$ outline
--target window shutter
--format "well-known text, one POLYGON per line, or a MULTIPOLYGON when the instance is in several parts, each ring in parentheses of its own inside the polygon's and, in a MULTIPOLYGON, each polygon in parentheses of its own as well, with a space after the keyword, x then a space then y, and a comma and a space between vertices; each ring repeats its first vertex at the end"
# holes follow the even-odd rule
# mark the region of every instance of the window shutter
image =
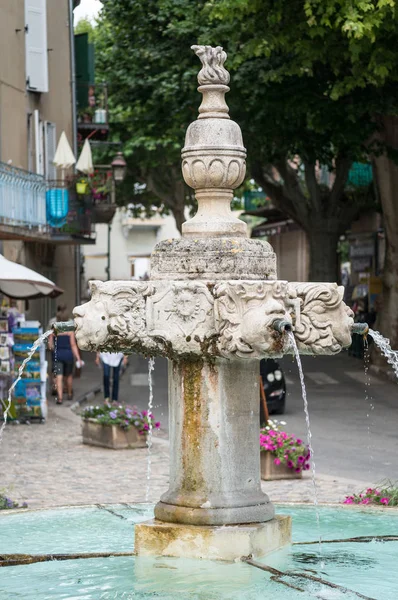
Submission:
POLYGON ((43 123, 40 119, 39 111, 35 110, 33 114, 34 116, 35 140, 35 147, 36 169, 36 174, 44 175, 43 137, 43 123))
POLYGON ((41 92, 48 92, 48 67, 47 44, 46 0, 25 0, 25 10, 26 34, 25 38, 26 50, 26 66, 27 88, 32 91, 41 92))
POLYGON ((55 180, 57 173, 56 168, 53 162, 56 150, 56 127, 55 123, 50 122, 46 121, 45 124, 44 138, 45 146, 45 175, 47 179, 51 180, 55 180))

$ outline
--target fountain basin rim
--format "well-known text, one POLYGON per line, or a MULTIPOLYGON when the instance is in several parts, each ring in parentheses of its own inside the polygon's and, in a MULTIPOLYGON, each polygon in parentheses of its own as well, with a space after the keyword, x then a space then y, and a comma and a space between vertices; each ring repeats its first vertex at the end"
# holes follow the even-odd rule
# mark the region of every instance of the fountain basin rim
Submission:
MULTIPOLYGON (((99 508, 100 506, 105 508, 119 506, 125 508, 156 506, 154 502, 144 502, 120 503, 109 503, 62 505, 43 507, 9 509, 0 511, 0 518, 7 516, 5 515, 33 512, 73 509, 99 508)), ((345 510, 360 510, 364 512, 379 512, 398 513, 398 506, 394 507, 372 505, 374 506, 364 505, 348 504, 329 502, 318 502, 319 507, 339 508, 345 510)), ((314 508, 313 504, 308 502, 292 501, 273 501, 273 506, 282 508, 291 506, 293 507, 314 508)))

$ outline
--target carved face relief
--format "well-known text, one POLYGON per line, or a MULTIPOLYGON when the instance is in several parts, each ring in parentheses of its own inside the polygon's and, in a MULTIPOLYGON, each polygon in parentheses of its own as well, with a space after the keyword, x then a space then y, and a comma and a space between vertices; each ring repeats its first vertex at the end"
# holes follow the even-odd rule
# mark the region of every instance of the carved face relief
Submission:
POLYGON ((89 283, 92 295, 89 302, 74 309, 73 313, 76 325, 76 340, 81 349, 93 350, 109 348, 116 350, 129 350, 138 342, 145 345, 146 341, 145 320, 145 298, 150 292, 150 287, 148 283, 136 282, 104 282, 94 281, 89 283))
POLYGON ((291 304, 296 306, 296 313, 294 331, 300 352, 318 354, 332 354, 337 353, 351 344, 351 330, 353 323, 353 311, 343 302, 344 288, 336 284, 322 283, 291 283, 288 287, 291 304))
POLYGON ((160 338, 171 343, 174 351, 180 353, 193 352, 199 354, 201 349, 197 339, 201 341, 214 334, 213 305, 213 298, 205 284, 200 282, 186 282, 182 281, 170 283, 156 282, 157 291, 148 301, 147 311, 148 319, 148 334, 154 338, 160 338))
POLYGON ((287 317, 284 301, 286 293, 286 282, 230 282, 217 284, 214 291, 216 297, 215 306, 216 328, 221 335, 219 340, 220 350, 224 356, 233 355, 244 358, 260 358, 267 355, 272 357, 282 352, 276 346, 276 339, 272 324, 275 319, 287 317))

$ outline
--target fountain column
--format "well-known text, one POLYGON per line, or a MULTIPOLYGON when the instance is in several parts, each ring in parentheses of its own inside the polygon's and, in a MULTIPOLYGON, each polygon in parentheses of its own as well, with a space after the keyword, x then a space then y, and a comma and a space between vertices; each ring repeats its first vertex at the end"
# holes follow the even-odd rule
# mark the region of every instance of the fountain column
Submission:
POLYGON ((220 360, 210 363, 203 360, 193 361, 170 362, 169 371, 170 435, 170 488, 162 497, 155 509, 156 518, 163 521, 199 525, 218 525, 259 522, 264 522, 274 517, 274 510, 266 495, 261 491, 260 478, 259 433, 259 372, 258 361, 232 361, 220 360))
MULTIPOLYGON (((170 487, 155 507, 156 521, 136 527, 136 549, 138 554, 165 554, 229 559, 252 553, 263 554, 283 545, 290 539, 290 522, 287 517, 275 519, 273 506, 261 489, 259 441, 259 359, 244 360, 219 356, 216 347, 217 336, 212 337, 210 330, 201 356, 196 357, 180 355, 169 359, 170 487)), ((198 118, 189 126, 182 154, 182 171, 186 183, 194 189, 198 205, 197 214, 183 225, 182 239, 164 241, 156 246, 151 258, 151 277, 152 281, 169 280, 187 282, 187 289, 182 289, 175 306, 170 306, 170 320, 174 319, 175 326, 189 331, 189 321, 203 313, 203 322, 207 308, 195 293, 195 282, 205 282, 211 295, 216 283, 225 280, 276 280, 275 256, 269 244, 248 239, 246 224, 234 216, 230 208, 233 192, 244 180, 246 151, 244 147, 240 128, 229 116, 224 94, 229 91, 229 74, 224 67, 226 54, 221 47, 192 46, 202 62, 198 91, 204 95, 198 118)), ((185 337, 187 342, 196 337, 194 331, 185 337)))

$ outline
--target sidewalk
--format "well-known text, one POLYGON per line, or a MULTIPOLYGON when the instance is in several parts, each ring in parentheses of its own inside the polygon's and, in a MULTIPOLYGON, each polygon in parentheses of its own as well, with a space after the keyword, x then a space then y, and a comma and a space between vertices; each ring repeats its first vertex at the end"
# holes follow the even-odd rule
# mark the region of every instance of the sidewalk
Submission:
MULTIPOLYGON (((49 415, 46 424, 18 425, 7 424, 0 448, 2 458, 0 468, 0 488, 20 503, 27 502, 30 508, 49 507, 65 505, 105 503, 136 502, 145 502, 147 479, 147 449, 117 451, 83 445, 81 437, 81 420, 67 405, 57 406, 50 400, 49 415)), ((168 486, 169 454, 169 442, 161 437, 154 437, 152 452, 150 489, 148 500, 155 503, 168 486)), ((308 475, 302 480, 263 482, 263 488, 274 502, 292 501, 313 502, 313 488, 311 479, 308 475)), ((334 477, 320 475, 317 479, 319 502, 340 502, 345 495, 366 487, 366 483, 334 477)))

